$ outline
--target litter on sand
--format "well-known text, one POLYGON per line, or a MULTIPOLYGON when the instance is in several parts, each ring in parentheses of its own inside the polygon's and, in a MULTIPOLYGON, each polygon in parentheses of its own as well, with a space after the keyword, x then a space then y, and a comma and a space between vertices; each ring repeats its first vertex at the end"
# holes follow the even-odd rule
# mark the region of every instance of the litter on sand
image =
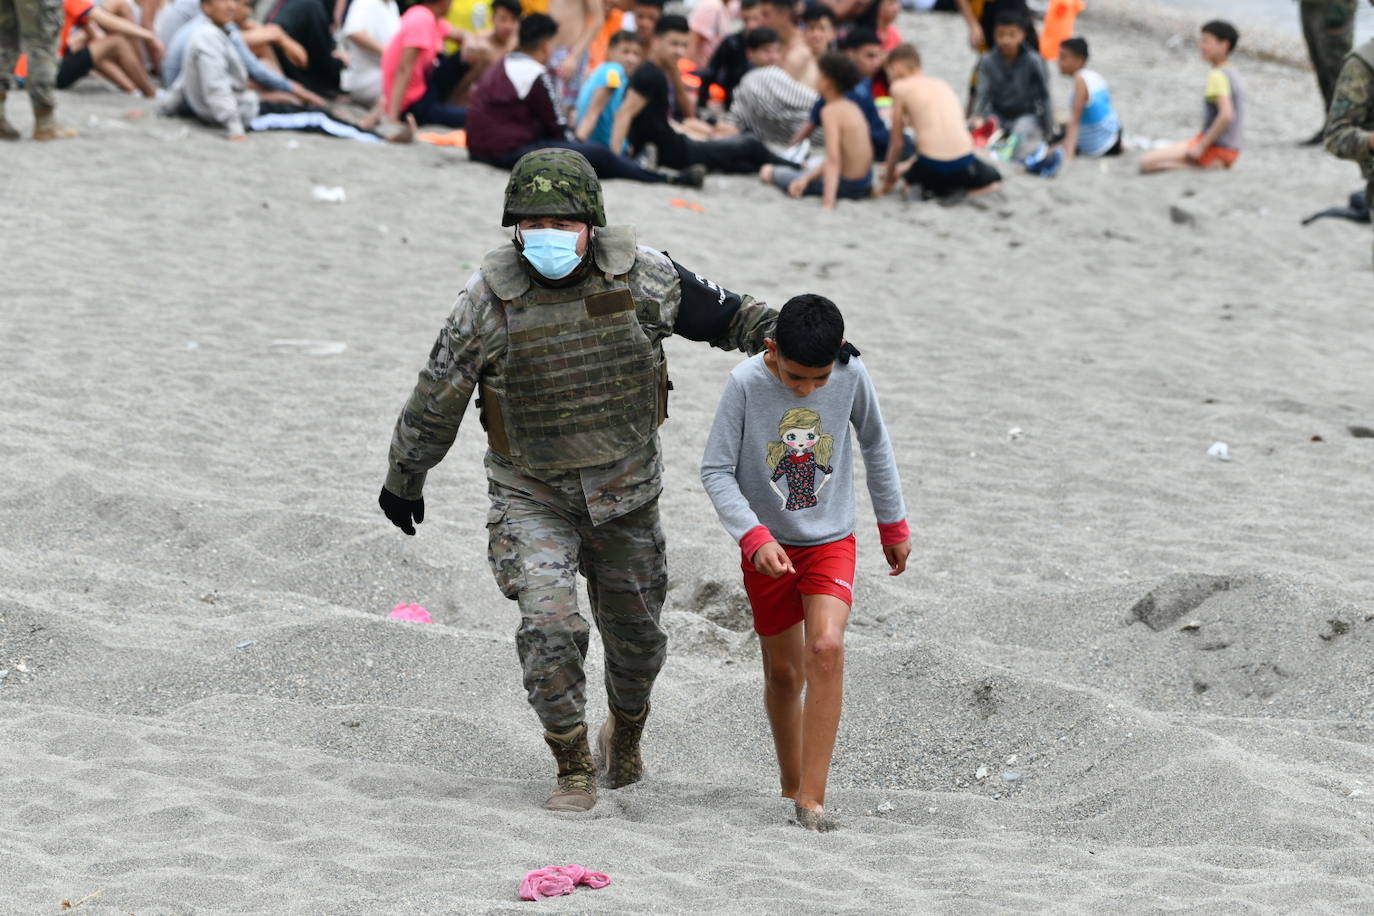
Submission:
POLYGON ((346 193, 344 188, 340 186, 330 186, 316 185, 312 187, 312 196, 314 200, 321 202, 330 202, 341 203, 346 202, 346 193))
POLYGON ((700 213, 705 213, 705 208, 703 205, 678 198, 668 201, 669 205, 676 208, 686 209, 693 212, 700 213))
POLYGON ((1222 461, 1229 461, 1231 458, 1228 445, 1224 442, 1218 441, 1212 444, 1207 450, 1207 454, 1222 461))
POLYGON ((324 356, 337 355, 344 352, 347 348, 347 343, 339 341, 331 341, 307 339, 274 339, 270 345, 275 348, 294 348, 306 355, 317 356, 324 356))
POLYGON ((593 872, 579 865, 570 864, 565 866, 551 866, 529 872, 522 880, 519 893, 521 899, 532 901, 569 894, 579 885, 584 885, 594 889, 605 887, 611 883, 611 879, 604 874, 593 872))

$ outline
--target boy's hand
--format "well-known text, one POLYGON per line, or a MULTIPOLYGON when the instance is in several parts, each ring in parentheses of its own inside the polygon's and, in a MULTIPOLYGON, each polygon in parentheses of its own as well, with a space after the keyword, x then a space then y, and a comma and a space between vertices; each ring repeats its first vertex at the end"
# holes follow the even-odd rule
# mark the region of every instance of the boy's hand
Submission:
POLYGON ((770 541, 758 549, 755 553, 752 560, 757 571, 775 579, 785 574, 795 574, 795 569, 781 545, 775 541, 770 541))
POLYGON ((1195 142, 1189 144, 1186 150, 1186 156, 1191 160, 1196 161, 1200 161, 1206 149, 1201 143, 1195 142))
POLYGON ((912 548, 911 540, 909 539, 897 544, 883 546, 884 556, 889 566, 889 576, 899 576, 905 571, 908 558, 912 548))

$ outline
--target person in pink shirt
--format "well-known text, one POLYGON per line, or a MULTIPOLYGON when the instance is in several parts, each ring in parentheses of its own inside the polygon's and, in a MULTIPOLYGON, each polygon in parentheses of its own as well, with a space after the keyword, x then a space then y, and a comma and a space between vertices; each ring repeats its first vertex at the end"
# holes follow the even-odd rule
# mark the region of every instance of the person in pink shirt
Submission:
POLYGON ((690 36, 689 55, 699 67, 705 67, 724 38, 734 31, 740 15, 738 0, 699 0, 689 15, 690 36))
POLYGON ((421 124, 438 124, 457 128, 466 125, 466 107, 448 104, 448 97, 470 67, 460 52, 446 57, 441 55, 445 40, 463 41, 464 33, 445 20, 452 0, 431 0, 413 5, 402 15, 399 28, 382 54, 383 98, 386 119, 400 123, 410 118, 421 124))

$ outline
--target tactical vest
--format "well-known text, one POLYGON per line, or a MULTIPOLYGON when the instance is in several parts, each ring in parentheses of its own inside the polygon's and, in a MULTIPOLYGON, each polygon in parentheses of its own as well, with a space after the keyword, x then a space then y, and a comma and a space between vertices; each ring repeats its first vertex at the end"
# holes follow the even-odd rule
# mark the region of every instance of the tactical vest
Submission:
POLYGON ((506 315, 507 350, 496 374, 483 377, 479 405, 490 448, 517 465, 538 470, 566 470, 615 462, 649 441, 666 415, 667 382, 666 361, 660 344, 651 341, 641 326, 640 312, 626 278, 635 262, 638 247, 630 227, 597 230, 594 241, 593 268, 582 282, 563 289, 547 289, 532 282, 513 245, 490 251, 482 263, 482 275, 506 315))

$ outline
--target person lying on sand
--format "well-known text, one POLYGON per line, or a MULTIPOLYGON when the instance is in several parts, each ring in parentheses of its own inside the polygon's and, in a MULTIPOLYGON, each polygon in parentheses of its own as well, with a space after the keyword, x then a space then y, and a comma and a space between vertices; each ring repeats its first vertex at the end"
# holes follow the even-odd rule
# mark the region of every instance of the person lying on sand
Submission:
POLYGON ((844 322, 837 305, 820 295, 795 296, 782 307, 765 351, 733 369, 716 412, 701 466, 701 479, 726 530, 740 543, 744 581, 762 651, 765 706, 774 740, 783 797, 793 799, 797 824, 811 830, 830 830, 836 825, 824 811, 825 789, 841 711, 845 628, 849 616, 856 565, 853 463, 849 426, 857 432, 889 576, 903 573, 912 546, 895 458, 870 379, 854 348, 844 342, 844 322))

